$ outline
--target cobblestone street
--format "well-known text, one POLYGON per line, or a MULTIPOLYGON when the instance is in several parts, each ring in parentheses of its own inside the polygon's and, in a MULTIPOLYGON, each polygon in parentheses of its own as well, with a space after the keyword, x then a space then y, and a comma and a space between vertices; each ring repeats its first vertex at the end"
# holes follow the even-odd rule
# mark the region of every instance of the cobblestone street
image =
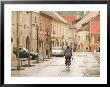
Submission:
POLYGON ((45 59, 45 61, 40 63, 35 63, 36 60, 32 60, 31 62, 32 63, 30 64, 35 66, 28 67, 24 67, 23 66, 24 70, 18 70, 20 71, 14 70, 12 70, 12 76, 17 77, 99 77, 100 75, 100 65, 97 60, 95 56, 94 57, 93 53, 89 53, 88 51, 88 53, 82 52, 77 52, 73 53, 73 58, 74 58, 71 62, 71 66, 69 71, 65 66, 65 61, 64 57, 54 57, 51 59, 45 59))

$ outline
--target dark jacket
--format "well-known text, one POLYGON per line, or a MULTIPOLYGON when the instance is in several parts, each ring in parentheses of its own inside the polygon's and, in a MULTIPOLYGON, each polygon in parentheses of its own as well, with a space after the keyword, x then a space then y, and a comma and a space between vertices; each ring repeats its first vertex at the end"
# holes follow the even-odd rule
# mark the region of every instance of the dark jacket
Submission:
POLYGON ((72 52, 71 49, 66 49, 65 52, 65 57, 71 57, 72 56, 72 52))

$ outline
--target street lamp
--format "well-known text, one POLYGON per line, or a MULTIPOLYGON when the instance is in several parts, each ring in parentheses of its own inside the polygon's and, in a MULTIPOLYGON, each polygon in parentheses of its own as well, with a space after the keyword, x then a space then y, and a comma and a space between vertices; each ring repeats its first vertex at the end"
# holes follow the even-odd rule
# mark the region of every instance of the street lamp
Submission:
POLYGON ((64 46, 64 36, 62 34, 62 46, 64 46))
MULTIPOLYGON (((37 53, 39 53, 38 46, 38 32, 39 28, 37 24, 36 24, 37 36, 37 40, 36 38, 37 42, 37 53)), ((38 55, 38 57, 39 57, 39 56, 38 55)), ((38 60, 37 61, 38 63, 38 60)))
POLYGON ((91 50, 90 41, 91 37, 90 36, 90 32, 89 35, 89 53, 91 50))
POLYGON ((49 24, 46 30, 47 34, 46 41, 47 39, 46 44, 47 47, 46 48, 46 53, 48 56, 49 59, 49 24))
POLYGON ((54 35, 56 34, 54 30, 53 33, 53 48, 55 45, 55 36, 54 35))

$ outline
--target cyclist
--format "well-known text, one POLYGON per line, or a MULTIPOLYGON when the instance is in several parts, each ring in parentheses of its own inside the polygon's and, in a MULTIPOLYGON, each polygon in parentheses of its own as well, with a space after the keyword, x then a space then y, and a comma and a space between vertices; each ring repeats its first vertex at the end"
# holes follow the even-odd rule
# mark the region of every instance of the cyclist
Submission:
POLYGON ((65 63, 67 67, 67 62, 69 59, 69 65, 71 65, 71 61, 72 51, 68 45, 67 48, 65 51, 65 63))

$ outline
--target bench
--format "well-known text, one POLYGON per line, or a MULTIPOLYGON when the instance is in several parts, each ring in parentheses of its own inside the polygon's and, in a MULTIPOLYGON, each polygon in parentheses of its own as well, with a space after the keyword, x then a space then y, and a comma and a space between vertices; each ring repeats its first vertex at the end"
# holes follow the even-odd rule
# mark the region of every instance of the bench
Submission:
POLYGON ((23 63, 23 61, 26 67, 27 65, 30 66, 30 60, 31 60, 31 57, 30 58, 19 58, 20 61, 20 64, 21 66, 24 66, 23 63), (28 62, 26 63, 26 62, 28 62), (28 64, 27 64, 28 63, 28 64))

